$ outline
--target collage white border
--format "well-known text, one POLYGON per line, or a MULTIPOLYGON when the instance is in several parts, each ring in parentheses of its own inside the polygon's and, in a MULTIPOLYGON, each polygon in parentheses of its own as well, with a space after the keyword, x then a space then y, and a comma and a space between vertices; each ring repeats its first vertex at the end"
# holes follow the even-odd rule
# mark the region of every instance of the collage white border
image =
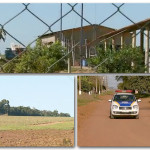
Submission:
POLYGON ((7 0, 3 1, 5 0, 0 0, 0 3, 150 3, 150 1, 148 0, 7 0))
MULTIPOLYGON (((82 148, 77 146, 77 76, 80 75, 88 75, 92 76, 103 75, 119 75, 117 74, 71 74, 71 76, 74 76, 75 80, 74 79, 75 83, 75 102, 75 111, 74 115, 75 119, 75 147, 71 148, 63 148, 59 147, 59 148, 54 147, 50 147, 40 148, 41 147, 34 148, 30 147, 32 148, 0 148, 0 150, 19 150, 29 149, 40 150, 50 149, 55 150, 68 150, 72 149, 77 150, 84 149, 93 150, 97 149, 102 150, 121 150, 123 149, 128 150, 146 150, 144 149, 150 150, 150 147, 132 147, 134 148, 128 147, 109 147, 111 148, 105 147, 99 147, 93 148, 91 147, 87 148, 82 148)), ((150 0, 4 0, 0 0, 0 3, 150 3, 150 0)), ((150 75, 150 74, 118 74, 121 75, 133 76, 136 75, 150 75)), ((68 76, 70 74, 46 74, 52 76, 56 75, 61 76, 67 75, 68 76)), ((40 74, 35 74, 35 76, 38 75, 40 74)), ((0 75, 4 75, 6 74, 2 74, 0 75)), ((16 75, 15 73, 14 75, 16 75)), ((18 73, 17 75, 19 75, 18 73)), ((41 73, 40 75, 42 75, 41 73)))

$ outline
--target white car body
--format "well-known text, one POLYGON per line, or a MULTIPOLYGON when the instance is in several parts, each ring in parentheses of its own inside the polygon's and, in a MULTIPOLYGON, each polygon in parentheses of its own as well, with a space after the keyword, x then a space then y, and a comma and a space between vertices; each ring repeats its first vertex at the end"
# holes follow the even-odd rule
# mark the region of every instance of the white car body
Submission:
POLYGON ((140 100, 136 100, 135 96, 133 95, 135 94, 129 93, 116 93, 113 98, 112 100, 108 100, 111 102, 110 111, 110 118, 113 118, 111 119, 118 117, 134 117, 138 119, 139 117, 139 107, 138 102, 142 101, 140 100))

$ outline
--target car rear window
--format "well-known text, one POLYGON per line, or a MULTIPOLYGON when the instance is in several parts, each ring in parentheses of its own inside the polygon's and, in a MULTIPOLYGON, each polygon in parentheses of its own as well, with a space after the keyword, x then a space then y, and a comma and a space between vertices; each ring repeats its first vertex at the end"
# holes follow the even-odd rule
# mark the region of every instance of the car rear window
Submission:
POLYGON ((114 97, 114 101, 135 101, 135 96, 133 95, 115 95, 114 97))

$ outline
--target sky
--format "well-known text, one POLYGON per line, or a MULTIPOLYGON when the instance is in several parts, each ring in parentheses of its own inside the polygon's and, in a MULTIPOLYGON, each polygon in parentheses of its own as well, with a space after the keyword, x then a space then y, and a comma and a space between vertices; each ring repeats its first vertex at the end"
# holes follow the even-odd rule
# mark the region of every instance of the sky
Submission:
MULTIPOLYGON (((26 46, 38 37, 38 36, 43 34, 48 28, 47 26, 46 26, 34 17, 27 11, 25 11, 19 16, 4 26, 4 29, 8 31, 9 33, 22 42, 26 46)), ((99 24, 105 19, 117 10, 113 5, 109 3, 107 4, 98 3, 96 4, 92 3, 90 4, 86 3, 85 5, 84 3, 84 17, 93 24, 99 24)), ((57 4, 53 3, 44 4, 40 3, 40 4, 33 3, 29 5, 28 9, 29 9, 45 22, 49 25, 50 25, 60 17, 60 5, 58 2, 57 4)), ((138 22, 148 18, 150 18, 150 3, 148 4, 138 4, 126 3, 126 4, 122 6, 120 10, 132 20, 135 22, 138 22)), ((4 24, 18 13, 25 8, 23 4, 19 3, 15 3, 11 4, 10 3, 4 4, 0 3, 0 24, 2 25, 4 24)), ((117 14, 101 25, 117 29, 124 27, 125 26, 133 24, 118 12, 117 14)), ((81 18, 73 12, 70 13, 70 14, 63 18, 63 30, 66 29, 78 27, 81 25, 81 18)), ((10 46, 11 43, 18 44, 18 43, 7 35, 6 38, 6 42, 0 41, 0 53, 2 53, 3 54, 5 49, 10 46)), ((63 15, 67 12, 72 8, 64 2, 63 7, 63 15)), ((60 30, 60 21, 50 28, 54 31, 56 31, 60 30)), ((81 4, 77 4, 79 5, 76 5, 75 9, 80 15, 81 11, 81 4)), ((84 21, 84 25, 88 25, 89 24, 84 21)), ((122 4, 116 3, 117 7, 118 6, 122 4)), ((137 42, 138 40, 139 42, 139 36, 138 38, 137 42)))
POLYGON ((114 87, 112 88, 117 89, 117 85, 122 81, 117 81, 116 79, 116 75, 107 75, 108 85, 109 89, 110 88, 114 87))
POLYGON ((58 110, 59 112, 68 113, 73 117, 74 115, 74 77, 72 76, 61 76, 31 75, 0 75, 0 100, 5 99, 9 100, 10 104, 10 106, 29 106, 32 108, 34 107, 40 110, 49 110, 53 111, 54 110, 58 110))

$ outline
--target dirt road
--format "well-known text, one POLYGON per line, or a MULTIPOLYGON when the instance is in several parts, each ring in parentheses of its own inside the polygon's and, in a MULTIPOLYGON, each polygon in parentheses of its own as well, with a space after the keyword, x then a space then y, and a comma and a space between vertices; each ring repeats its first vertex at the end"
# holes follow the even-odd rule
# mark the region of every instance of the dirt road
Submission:
POLYGON ((78 109, 78 146, 103 146, 107 147, 112 146, 117 147, 126 146, 130 147, 143 146, 150 146, 150 98, 144 98, 140 104, 139 102, 140 108, 140 119, 111 119, 109 118, 110 110, 110 103, 107 101, 113 96, 108 95, 106 96, 101 96, 101 101, 93 102, 85 106, 80 106, 78 109))

